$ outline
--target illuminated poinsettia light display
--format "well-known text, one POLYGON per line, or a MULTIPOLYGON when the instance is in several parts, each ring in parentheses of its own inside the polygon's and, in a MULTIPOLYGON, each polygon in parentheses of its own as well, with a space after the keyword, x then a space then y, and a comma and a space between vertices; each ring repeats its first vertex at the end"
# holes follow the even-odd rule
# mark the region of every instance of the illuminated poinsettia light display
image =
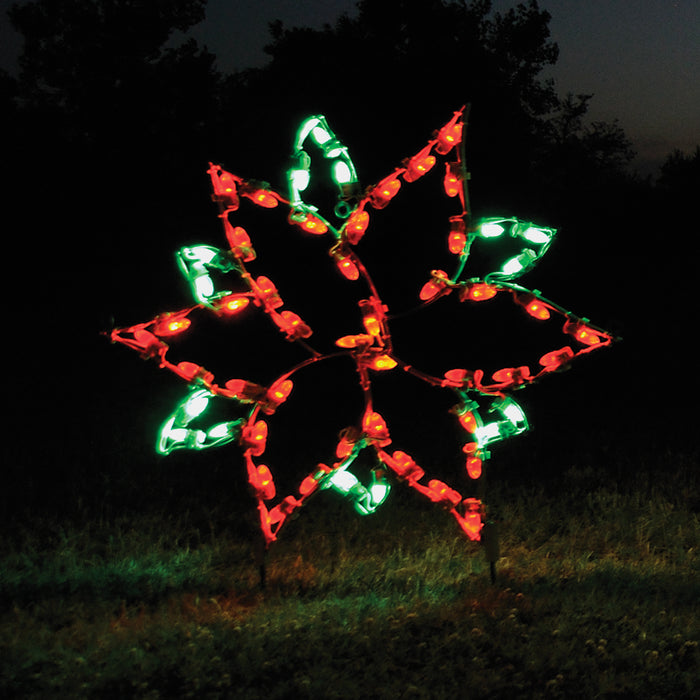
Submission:
POLYGON ((469 209, 463 138, 464 106, 415 154, 374 185, 362 190, 347 148, 337 138, 322 115, 305 119, 295 136, 293 165, 288 171, 288 197, 278 193, 267 184, 244 179, 212 163, 208 170, 228 248, 196 245, 178 250, 177 263, 190 285, 196 305, 162 314, 149 321, 111 331, 111 338, 156 361, 191 385, 187 395, 165 422, 158 435, 157 450, 164 455, 181 448, 199 450, 236 442, 242 450, 266 545, 273 543, 287 519, 318 491, 330 489, 350 499, 359 514, 372 514, 387 498, 394 478, 447 509, 469 540, 480 541, 486 512, 481 500, 463 495, 441 480, 426 478, 424 470, 409 453, 393 448, 389 425, 372 401, 372 374, 402 370, 433 386, 445 388, 457 396, 452 412, 463 436, 463 465, 470 480, 480 479, 492 444, 528 431, 527 415, 507 391, 518 389, 568 365, 574 358, 611 344, 614 336, 513 281, 541 260, 557 231, 510 217, 494 217, 473 221, 469 209), (373 211, 387 207, 397 194, 437 166, 439 160, 444 162, 443 194, 455 202, 454 212, 445 223, 445 245, 455 259, 455 271, 432 270, 417 293, 421 307, 453 294, 462 302, 477 304, 504 294, 536 321, 559 319, 568 343, 541 356, 537 370, 526 366, 501 368, 486 380, 483 371, 453 367, 437 378, 403 361, 393 348, 388 309, 355 248, 370 228, 373 211), (361 332, 338 337, 332 352, 320 353, 306 343, 314 331, 298 314, 287 308, 274 282, 264 275, 253 276, 246 265, 258 257, 248 232, 235 222, 237 211, 249 205, 265 208, 288 207, 288 221, 305 235, 330 237, 330 255, 342 276, 352 283, 362 279, 369 294, 358 301, 363 325, 361 332), (266 450, 268 427, 265 417, 273 415, 294 390, 294 375, 313 363, 335 361, 340 357, 354 360, 365 404, 356 424, 341 430, 334 457, 310 469, 294 493, 278 499, 272 470, 260 460, 266 450), (257 309, 268 317, 289 342, 299 344, 309 356, 266 386, 240 379, 217 380, 206 368, 191 362, 170 362, 168 340, 188 332, 194 311, 205 310, 223 319, 257 309), (311 181, 311 158, 305 149, 309 145, 327 161, 338 193, 334 214, 343 224, 335 226, 303 197, 311 181), (480 278, 468 278, 464 272, 473 245, 492 238, 516 243, 520 251, 503 259, 499 267, 480 278), (233 401, 245 415, 229 422, 206 423, 206 410, 214 396, 233 401), (362 450, 370 450, 376 463, 368 483, 362 484, 351 468, 362 450), (219 290, 214 278, 229 272, 237 279, 234 292, 219 290))

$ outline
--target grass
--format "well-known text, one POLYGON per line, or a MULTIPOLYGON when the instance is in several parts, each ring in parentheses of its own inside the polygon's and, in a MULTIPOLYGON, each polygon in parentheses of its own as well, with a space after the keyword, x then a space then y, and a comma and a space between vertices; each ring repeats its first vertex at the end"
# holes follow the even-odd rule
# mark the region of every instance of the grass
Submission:
POLYGON ((502 484, 489 490, 502 538, 496 583, 490 581, 488 565, 478 547, 463 540, 448 515, 401 492, 371 518, 359 519, 345 504, 325 495, 310 504, 266 556, 266 588, 261 591, 258 565, 241 517, 229 511, 168 513, 156 510, 123 516, 64 519, 49 516, 18 525, 3 543, 0 588, 0 695, 4 698, 547 698, 695 698, 700 672, 700 611, 698 483, 695 462, 687 456, 678 463, 678 473, 659 483, 643 478, 614 481, 593 469, 571 469, 544 486, 502 484))

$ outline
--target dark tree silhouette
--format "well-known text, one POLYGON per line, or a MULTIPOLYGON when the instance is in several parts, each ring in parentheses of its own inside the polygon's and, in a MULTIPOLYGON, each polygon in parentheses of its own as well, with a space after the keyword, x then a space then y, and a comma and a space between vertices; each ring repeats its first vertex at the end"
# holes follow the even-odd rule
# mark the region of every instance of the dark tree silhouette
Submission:
POLYGON ((587 122, 586 117, 592 95, 584 94, 569 94, 559 100, 556 111, 551 114, 543 125, 541 148, 533 163, 534 182, 547 194, 552 213, 558 217, 566 217, 574 212, 579 216, 582 200, 590 204, 594 199, 603 205, 613 189, 628 189, 633 179, 629 171, 629 166, 635 154, 631 143, 617 120, 610 122, 597 121, 587 122))
POLYGON ((3 103, 13 108, 12 130, 2 132, 8 147, 2 151, 15 191, 8 202, 27 234, 13 237, 11 255, 19 257, 29 244, 42 254, 33 256, 33 282, 13 307, 20 323, 31 326, 40 315, 43 338, 63 338, 65 342, 29 343, 21 360, 33 368, 62 366, 66 371, 46 372, 46 394, 64 394, 70 367, 81 376, 98 376, 98 333, 109 326, 115 298, 125 286, 137 297, 144 285, 159 283, 155 260, 167 259, 171 247, 164 243, 174 224, 186 220, 186 196, 201 182, 206 207, 205 171, 211 148, 205 143, 216 104, 218 76, 213 69, 214 56, 190 41, 177 45, 175 31, 185 31, 204 17, 205 0, 38 0, 14 5, 8 13, 13 25, 25 38, 16 82, 0 76, 3 103))
POLYGON ((626 162, 629 146, 618 124, 583 125, 589 97, 559 99, 553 81, 542 78, 543 70, 557 61, 558 48, 550 39, 549 16, 534 0, 493 15, 490 0, 360 0, 356 17, 345 16, 319 30, 271 24, 270 63, 262 69, 245 70, 228 77, 224 90, 214 67, 215 57, 192 40, 171 47, 174 31, 184 32, 203 18, 207 0, 34 0, 10 9, 10 20, 24 38, 17 92, 21 129, 12 138, 37 162, 50 163, 55 170, 74 169, 76 177, 99 161, 115 187, 128 177, 132 189, 158 186, 157 170, 168 173, 170 187, 179 179, 190 185, 208 159, 224 160, 237 132, 235 160, 241 170, 257 174, 281 172, 296 123, 309 112, 327 113, 337 131, 355 138, 351 148, 367 179, 381 175, 386 164, 400 161, 430 128, 463 103, 471 102, 468 163, 475 174, 476 201, 486 207, 535 205, 543 184, 562 187, 562 174, 600 182, 598 167, 611 172, 626 162), (147 177, 140 177, 136 163, 152 165, 147 177), (267 145, 263 155, 257 145, 262 139, 267 145))
POLYGON ((670 195, 671 199, 684 200, 689 205, 691 196, 696 197, 700 189, 700 145, 698 145, 692 154, 687 155, 678 148, 669 154, 661 167, 657 185, 663 194, 670 195))
MULTIPOLYGON (((468 143, 469 168, 476 174, 472 186, 477 195, 473 200, 488 208, 534 206, 533 201, 544 198, 541 185, 556 181, 562 167, 591 179, 590 168, 613 170, 629 161, 629 143, 617 123, 584 124, 589 97, 559 98, 553 81, 542 77, 544 69, 557 61, 558 47, 550 40, 549 15, 533 0, 502 13, 493 14, 490 0, 456 1, 360 0, 356 17, 343 16, 333 25, 321 29, 287 28, 280 21, 271 24, 270 62, 265 68, 238 72, 228 80, 226 94, 230 125, 253 136, 248 154, 237 153, 237 159, 257 159, 255 144, 261 139, 273 146, 267 150, 278 158, 290 141, 289 127, 305 114, 319 112, 326 114, 340 133, 356 136, 353 152, 369 178, 381 174, 381 168, 404 157, 426 128, 441 121, 464 102, 471 103, 468 143)), ((269 173, 274 162, 261 163, 269 173)))
MULTIPOLYGON (((556 60, 557 47, 548 41, 548 14, 539 10, 535 2, 490 19, 490 1, 460 2, 389 0, 361 0, 356 17, 342 16, 334 26, 321 29, 285 28, 279 21, 271 26, 272 43, 266 49, 272 60, 267 67, 235 76, 235 88, 245 87, 245 100, 264 109, 283 104, 292 116, 291 123, 308 110, 325 112, 343 133, 353 133, 345 125, 367 129, 362 138, 371 153, 381 144, 384 158, 394 159, 405 156, 406 138, 416 138, 416 128, 437 123, 465 101, 473 104, 470 127, 483 135, 472 143, 489 142, 482 159, 516 158, 522 150, 520 133, 532 133, 532 122, 557 104, 552 84, 537 80, 542 69, 556 60)), ((257 128, 268 129, 267 122, 257 128)))
POLYGON ((180 46, 165 46, 176 30, 184 31, 203 19, 206 0, 66 0, 59 3, 48 0, 37 0, 10 8, 9 19, 25 40, 20 58, 19 103, 24 116, 27 147, 56 169, 74 166, 85 169, 100 161, 105 171, 122 177, 129 168, 135 176, 134 160, 156 160, 161 168, 184 161, 206 137, 205 124, 211 119, 216 93, 217 76, 213 69, 214 56, 190 40, 180 46))

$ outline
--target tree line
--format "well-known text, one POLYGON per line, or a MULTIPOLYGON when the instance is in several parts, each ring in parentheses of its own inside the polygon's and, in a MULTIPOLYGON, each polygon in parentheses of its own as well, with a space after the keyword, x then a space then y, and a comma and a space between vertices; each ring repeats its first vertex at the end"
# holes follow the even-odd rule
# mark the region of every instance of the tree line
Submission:
MULTIPOLYGON (((543 70, 557 61, 559 47, 550 39, 549 16, 534 0, 494 15, 489 0, 360 0, 355 16, 342 15, 333 26, 314 29, 271 23, 267 66, 224 74, 217 67, 215 55, 191 38, 174 45, 173 34, 186 31, 204 19, 207 0, 66 0, 60 3, 36 0, 11 6, 8 19, 24 39, 18 78, 0 73, 1 100, 11 125, 5 132, 5 150, 18 163, 71 173, 64 183, 97 166, 113 188, 126 180, 152 189, 186 188, 208 159, 227 157, 246 167, 278 167, 288 151, 293 127, 304 114, 326 113, 337 132, 355 138, 354 149, 369 171, 406 156, 425 130, 439 124, 463 103, 471 103, 468 158, 486 203, 498 192, 527 201, 543 190, 566 206, 570 189, 625 181, 634 154, 629 139, 617 122, 590 122, 586 119, 591 94, 559 95, 553 81, 542 78, 543 70)), ((664 167, 662 185, 672 187, 698 166, 696 155, 672 154, 664 167)))

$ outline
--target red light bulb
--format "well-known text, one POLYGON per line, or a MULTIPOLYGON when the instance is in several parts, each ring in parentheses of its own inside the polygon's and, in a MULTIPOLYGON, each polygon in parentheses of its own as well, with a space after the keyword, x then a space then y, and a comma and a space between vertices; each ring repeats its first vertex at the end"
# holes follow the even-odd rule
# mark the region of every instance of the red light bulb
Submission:
POLYGON ((268 518, 270 523, 274 524, 277 523, 283 523, 290 514, 298 507, 303 504, 292 495, 285 497, 285 499, 271 510, 269 512, 268 518))
POLYGON ((504 368, 493 373, 492 378, 499 383, 506 383, 514 385, 522 384, 531 379, 529 368, 526 366, 521 366, 516 368, 504 368))
POLYGON ((337 443, 336 449, 336 456, 340 459, 344 459, 352 453, 355 443, 344 437, 337 443))
POLYGON ((357 244, 361 239, 366 231, 369 223, 369 214, 360 207, 350 214, 343 228, 348 242, 353 245, 357 244))
POLYGON ((521 305, 530 316, 539 320, 546 320, 550 318, 550 307, 535 296, 529 295, 521 295, 520 297, 516 297, 516 301, 521 305))
POLYGON ((532 316, 537 319, 541 320, 545 320, 550 318, 550 313, 548 307, 537 300, 533 300, 525 307, 527 312, 532 316))
POLYGON ((277 207, 279 202, 274 193, 261 187, 256 187, 253 185, 245 183, 241 188, 241 194, 249 199, 257 205, 267 209, 277 207))
POLYGON ((349 335, 338 338, 335 343, 338 347, 345 348, 358 348, 363 351, 373 343, 373 337, 366 334, 358 334, 356 335, 349 335))
POLYGON ((461 495, 456 491, 440 480, 435 479, 429 481, 428 486, 430 490, 428 494, 429 498, 435 502, 442 502, 453 507, 454 507, 460 503, 462 499, 461 495))
POLYGON ((396 472, 399 478, 407 480, 410 482, 415 482, 421 479, 424 475, 424 471, 414 460, 410 455, 402 451, 395 451, 392 456, 391 460, 387 460, 388 465, 396 472))
POLYGON ((213 199, 219 202, 225 207, 226 211, 233 211, 239 208, 239 199, 237 193, 237 184, 241 181, 238 177, 220 168, 220 166, 210 163, 210 167, 208 173, 211 179, 214 192, 213 199))
POLYGON ((448 248, 451 253, 458 255, 463 252, 467 241, 466 236, 462 231, 450 231, 448 239, 448 248))
POLYGON ((239 226, 233 227, 225 216, 223 219, 225 233, 230 249, 237 258, 241 258, 246 262, 254 260, 256 255, 250 239, 245 229, 239 226))
POLYGON ((270 309, 276 309, 283 305, 283 301, 280 296, 276 287, 272 281, 267 276, 259 276, 255 281, 253 287, 256 294, 261 303, 270 309))
POLYGON ((250 455, 257 456, 262 455, 265 450, 268 431, 267 424, 262 419, 252 424, 248 423, 242 430, 240 439, 243 447, 248 451, 250 455))
POLYGON ((367 332, 371 336, 378 337, 381 333, 381 325, 374 313, 368 313, 363 316, 363 323, 367 332))
POLYGON ((284 331, 288 340, 296 340, 300 338, 309 338, 312 334, 312 330, 298 315, 290 311, 286 310, 281 312, 278 316, 274 316, 273 319, 280 329, 284 331))
POLYGON ((272 384, 266 392, 264 401, 261 405, 263 412, 268 415, 273 414, 280 405, 286 401, 293 388, 293 382, 288 379, 284 380, 279 380, 272 384))
POLYGON ((568 345, 558 350, 547 353, 540 358, 539 362, 543 367, 549 371, 553 371, 569 363, 574 358, 574 352, 568 345))
POLYGON ((344 250, 341 248, 335 247, 331 249, 330 254, 334 258, 337 267, 346 279, 353 281, 359 279, 359 269, 348 250, 344 250))
POLYGON ((472 498, 468 498, 463 501, 465 508, 465 515, 461 516, 455 512, 459 525, 471 541, 479 541, 481 538, 480 532, 483 527, 481 515, 481 503, 478 499, 472 498))
POLYGON ((188 329, 191 325, 191 321, 185 315, 171 314, 167 314, 159 318, 153 328, 153 333, 158 336, 174 336, 188 329))
POLYGON ((441 270, 431 270, 432 279, 422 286, 419 297, 422 301, 427 301, 433 298, 445 288, 448 277, 447 273, 441 270))
POLYGON ((444 155, 448 153, 452 148, 460 143, 462 138, 463 124, 461 117, 462 111, 456 113, 452 119, 440 129, 437 135, 437 143, 435 149, 437 153, 444 155))
POLYGON ((318 482, 311 476, 306 476, 299 486, 299 492, 302 497, 306 497, 315 491, 318 487, 318 482))
POLYGON ((383 371, 392 369, 397 366, 397 362, 390 355, 384 354, 376 355, 372 360, 369 365, 373 369, 377 371, 383 371))
POLYGON ((465 369, 456 368, 446 371, 444 374, 445 379, 441 382, 441 386, 446 387, 479 387, 483 376, 483 370, 470 371, 465 369))
POLYGON ((580 342, 587 345, 594 345, 600 343, 600 338, 596 334, 586 327, 582 327, 577 330, 574 337, 580 342))
POLYGON ((236 399, 242 402, 250 403, 262 400, 265 394, 265 388, 255 383, 239 379, 232 379, 225 382, 225 390, 220 390, 221 394, 236 399))
POLYGON ((464 411, 458 414, 458 418, 459 422, 466 431, 470 433, 474 433, 477 429, 478 425, 476 418, 471 411, 464 411))
POLYGON ((215 376, 201 366, 191 362, 183 361, 174 366, 169 367, 178 375, 189 382, 193 382, 197 380, 206 386, 211 386, 215 376))
POLYGON ((383 330, 384 310, 380 302, 374 298, 370 299, 363 299, 358 302, 363 318, 363 324, 368 334, 374 337, 381 337, 383 330))
POLYGON ((465 287, 462 295, 462 299, 468 299, 474 301, 483 301, 494 297, 498 292, 497 288, 486 283, 477 283, 473 284, 470 284, 465 287))
POLYGON ((321 235, 327 232, 328 228, 325 222, 320 219, 309 212, 304 213, 303 217, 300 217, 292 211, 289 216, 289 222, 295 224, 305 231, 312 234, 321 235))
POLYGON ((446 171, 443 184, 444 184, 445 193, 450 197, 456 197, 462 190, 460 167, 459 163, 446 163, 446 171))
POLYGON ((467 242, 466 230, 466 226, 463 215, 450 217, 450 232, 448 238, 448 248, 452 254, 460 254, 463 252, 467 242))
POLYGON ((359 271, 357 267, 353 261, 349 258, 344 258, 337 261, 337 265, 343 275, 348 279, 352 281, 359 279, 359 271))
POLYGON ((254 466, 250 462, 248 471, 249 481, 254 491, 257 498, 264 500, 269 500, 274 498, 276 491, 273 478, 269 468, 265 465, 254 466))
POLYGON ((431 147, 430 143, 418 153, 406 162, 406 170, 403 176, 407 182, 414 182, 428 172, 436 164, 436 158, 430 153, 431 147))
POLYGON ((603 338, 609 340, 608 336, 589 327, 582 321, 578 321, 567 320, 564 326, 563 332, 573 336, 579 342, 585 345, 591 346, 599 344, 603 338))
POLYGON ((264 190, 258 190, 253 196, 253 201, 260 206, 267 208, 275 208, 278 204, 278 200, 271 193, 264 190))
POLYGON ((314 492, 318 488, 320 479, 325 475, 331 472, 331 469, 327 465, 320 463, 316 472, 304 478, 299 487, 299 492, 303 499, 305 498, 314 492))
POLYGON ((247 296, 238 294, 232 294, 221 298, 215 302, 215 309, 218 313, 228 315, 235 315, 247 307, 251 300, 247 296))
POLYGON ((336 456, 342 460, 349 456, 352 452, 355 446, 361 437, 359 429, 355 427, 348 427, 341 432, 339 436, 339 441, 336 447, 336 456))
POLYGON ((467 456, 466 465, 466 469, 469 477, 476 480, 481 477, 482 471, 482 460, 478 455, 467 456))
POLYGON ((379 209, 386 207, 389 202, 397 193, 401 187, 401 183, 397 176, 398 170, 382 180, 369 191, 369 196, 370 202, 374 208, 379 209))
POLYGON ((279 404, 287 399, 293 387, 293 382, 288 379, 284 380, 278 381, 272 385, 268 391, 268 397, 270 398, 279 404))
POLYGON ((163 356, 168 349, 168 345, 160 340, 153 334, 145 329, 144 326, 149 324, 140 324, 127 329, 113 329, 110 335, 111 342, 119 342, 127 346, 140 352, 141 356, 145 358, 153 357, 159 354, 163 356), (133 337, 124 337, 124 333, 130 334, 133 337))
POLYGON ((388 429, 383 418, 379 413, 372 411, 368 411, 363 418, 363 429, 369 439, 375 440, 379 441, 380 447, 391 442, 388 429))
POLYGON ((266 415, 270 416, 278 409, 280 405, 286 401, 294 386, 291 379, 280 379, 273 384, 265 393, 265 397, 260 406, 262 410, 266 415))

